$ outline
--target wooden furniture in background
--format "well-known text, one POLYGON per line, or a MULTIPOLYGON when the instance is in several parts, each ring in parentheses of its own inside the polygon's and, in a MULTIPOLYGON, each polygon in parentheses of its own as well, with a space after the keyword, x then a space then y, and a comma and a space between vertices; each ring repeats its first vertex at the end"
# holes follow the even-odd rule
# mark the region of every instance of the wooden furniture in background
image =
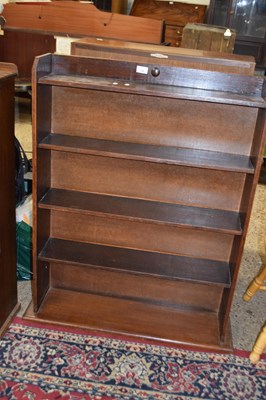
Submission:
POLYGON ((266 101, 261 97, 263 78, 208 71, 169 67, 158 63, 149 64, 73 56, 46 55, 37 59, 34 66, 33 99, 34 163, 34 227, 33 250, 34 255, 33 308, 27 311, 26 318, 106 331, 217 351, 232 351, 229 315, 261 163, 265 128, 266 101))
POLYGON ((184 27, 183 32, 182 38, 181 47, 211 51, 226 53, 233 53, 235 40, 236 36, 236 31, 220 27, 204 24, 193 24, 189 23, 184 27))
POLYGON ((1 196, 0 219, 0 337, 1 337, 19 308, 17 301, 16 255, 16 232, 15 209, 15 153, 14 130, 14 82, 17 71, 15 65, 4 63, 0 63, 0 158, 0 192, 1 196))
POLYGON ((71 43, 71 54, 76 55, 103 58, 125 61, 134 61, 148 63, 158 62, 162 65, 206 70, 247 75, 253 75, 255 68, 255 61, 253 57, 233 55, 234 54, 227 54, 182 48, 178 48, 170 46, 154 45, 101 38, 95 38, 91 37, 77 40, 71 43))
POLYGON ((266 278, 266 264, 265 264, 259 273, 250 284, 246 291, 244 295, 244 300, 246 301, 250 301, 254 295, 255 295, 258 290, 266 290, 266 286, 265 282, 266 278))
POLYGON ((105 11, 111 11, 112 7, 112 0, 93 0, 93 4, 99 9, 105 11))
POLYGON ((250 359, 253 363, 257 363, 260 359, 260 358, 264 351, 266 347, 266 324, 262 329, 254 345, 249 357, 250 359))
POLYGON ((31 71, 34 59, 38 55, 55 52, 56 48, 56 41, 53 36, 34 33, 5 30, 4 35, 0 37, 0 60, 4 62, 14 63, 18 69, 18 75, 16 78, 16 86, 22 86, 30 84, 31 80, 31 71))
POLYGON ((127 14, 128 8, 128 1, 126 0, 112 0, 111 3, 112 3, 112 7, 111 8, 112 12, 117 13, 127 14))
POLYGON ((208 24, 218 25, 227 27, 237 30, 237 35, 234 50, 235 54, 250 55, 255 57, 257 63, 257 67, 266 69, 266 4, 264 0, 257 0, 244 2, 241 0, 234 1, 230 0, 218 1, 220 0, 211 0, 208 9, 207 18, 206 20, 208 24))
POLYGON ((146 18, 131 17, 127 15, 106 12, 98 10, 93 4, 70 1, 62 1, 58 2, 28 3, 5 4, 3 15, 6 21, 4 30, 12 30, 25 32, 78 37, 90 36, 114 38, 132 41, 159 44, 164 41, 163 32, 164 26, 163 21, 157 21, 146 18))
POLYGON ((192 4, 179 2, 152 0, 134 0, 130 14, 134 16, 156 19, 161 20, 165 20, 165 42, 169 42, 173 46, 179 47, 181 43, 183 27, 188 23, 200 23, 204 21, 206 10, 206 5, 192 4))
POLYGON ((164 25, 163 21, 158 21, 101 11, 96 8, 93 4, 88 4, 72 1, 62 1, 57 2, 33 3, 15 3, 5 4, 4 11, 1 18, 5 18, 5 24, 3 21, 4 36, 0 36, 0 60, 2 61, 15 63, 18 67, 19 75, 16 83, 22 84, 31 82, 31 71, 34 58, 39 55, 54 52, 56 48, 56 41, 53 35, 78 37, 91 36, 96 36, 141 42, 159 44, 164 41, 164 25))

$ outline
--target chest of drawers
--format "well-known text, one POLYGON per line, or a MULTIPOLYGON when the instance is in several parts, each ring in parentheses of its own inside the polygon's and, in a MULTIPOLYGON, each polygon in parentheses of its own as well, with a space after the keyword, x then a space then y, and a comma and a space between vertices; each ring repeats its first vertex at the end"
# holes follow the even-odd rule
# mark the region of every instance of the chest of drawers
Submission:
POLYGON ((191 4, 179 2, 151 0, 135 0, 132 6, 131 15, 155 19, 164 20, 165 22, 165 42, 169 43, 173 46, 179 47, 181 44, 183 28, 188 23, 200 23, 204 21, 206 9, 206 5, 191 4))

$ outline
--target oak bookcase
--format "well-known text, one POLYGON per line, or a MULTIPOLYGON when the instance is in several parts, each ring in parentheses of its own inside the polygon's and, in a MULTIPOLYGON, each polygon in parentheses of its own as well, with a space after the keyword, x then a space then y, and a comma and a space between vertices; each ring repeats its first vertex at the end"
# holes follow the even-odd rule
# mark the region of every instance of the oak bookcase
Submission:
POLYGON ((45 55, 36 59, 33 70, 34 191, 34 252, 33 308, 28 310, 26 317, 44 321, 89 328, 197 348, 227 351, 232 349, 229 315, 254 196, 260 170, 265 132, 265 102, 263 98, 263 78, 168 66, 157 64, 142 64, 75 56, 45 55))

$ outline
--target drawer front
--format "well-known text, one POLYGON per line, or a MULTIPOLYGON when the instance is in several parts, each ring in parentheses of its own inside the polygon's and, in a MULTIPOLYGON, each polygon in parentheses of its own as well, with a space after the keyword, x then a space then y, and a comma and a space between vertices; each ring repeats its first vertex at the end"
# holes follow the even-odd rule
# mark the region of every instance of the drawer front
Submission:
POLYGON ((169 43, 172 45, 170 46, 180 47, 181 45, 182 38, 183 26, 166 25, 165 32, 165 42, 169 43))

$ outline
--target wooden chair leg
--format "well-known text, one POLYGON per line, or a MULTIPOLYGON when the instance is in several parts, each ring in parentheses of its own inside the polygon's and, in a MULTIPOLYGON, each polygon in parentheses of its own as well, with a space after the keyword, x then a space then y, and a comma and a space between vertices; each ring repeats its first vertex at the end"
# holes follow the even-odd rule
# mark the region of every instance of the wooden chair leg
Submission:
POLYGON ((258 337, 253 348, 252 352, 251 352, 249 357, 251 362, 253 363, 257 363, 259 361, 260 357, 264 350, 266 346, 266 325, 265 325, 258 337))
POLYGON ((264 281, 266 278, 266 265, 264 265, 264 266, 260 272, 251 283, 247 289, 243 297, 244 300, 246 301, 250 301, 250 300, 258 290, 265 289, 264 282, 264 281))

